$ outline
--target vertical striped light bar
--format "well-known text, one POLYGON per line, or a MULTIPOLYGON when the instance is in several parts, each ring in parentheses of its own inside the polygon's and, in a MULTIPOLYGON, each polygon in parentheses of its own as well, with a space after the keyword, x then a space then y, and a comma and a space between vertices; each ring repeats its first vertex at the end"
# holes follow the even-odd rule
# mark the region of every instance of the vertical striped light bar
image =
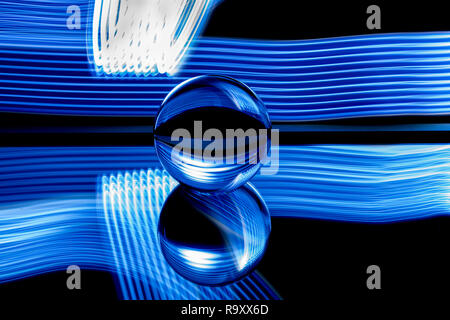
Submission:
POLYGON ((93 56, 96 67, 109 75, 126 74, 146 75, 167 74, 174 74, 194 37, 199 33, 212 8, 218 1, 213 0, 95 0, 92 30, 93 56))

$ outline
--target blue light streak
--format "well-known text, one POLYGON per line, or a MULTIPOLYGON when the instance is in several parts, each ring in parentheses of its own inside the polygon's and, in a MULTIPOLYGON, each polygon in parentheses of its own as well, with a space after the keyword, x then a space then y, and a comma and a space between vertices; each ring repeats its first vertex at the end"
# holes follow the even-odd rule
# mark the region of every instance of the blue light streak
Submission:
POLYGON ((3 204, 0 209, 0 283, 38 275, 42 273, 66 269, 69 265, 76 264, 88 269, 97 269, 107 271, 113 271, 113 265, 110 261, 110 251, 104 244, 106 240, 103 235, 96 214, 96 199, 68 195, 63 198, 44 199, 32 202, 22 202, 12 205, 3 204))
MULTIPOLYGON (((139 254, 152 257, 157 226, 156 213, 171 185, 169 178, 160 171, 136 170, 149 167, 160 168, 153 147, 63 147, 43 148, 1 148, 0 153, 0 283, 65 268, 71 264, 78 264, 82 267, 118 272, 123 279, 123 298, 162 298, 163 280, 153 283, 148 274, 161 260, 153 258, 144 273, 139 254), (110 209, 111 200, 127 205, 113 215, 110 209), (99 185, 114 194, 104 193, 110 200, 96 199, 99 185), (143 191, 151 193, 147 198, 140 195, 143 191), (160 177, 158 181, 152 179, 152 172, 160 177), (145 292, 155 285, 156 292, 145 292), (122 174, 105 175, 119 170, 122 174), (103 181, 97 179, 104 175, 103 181), (135 248, 147 248, 140 251, 135 248)), ((263 197, 273 217, 288 217, 383 223, 449 214, 449 200, 450 144, 410 145, 371 146, 332 145, 316 146, 280 146, 280 171, 274 176, 257 175, 252 181, 263 197)), ((256 274, 234 288, 228 297, 254 298, 244 286, 256 287, 247 281, 256 281, 258 289, 252 292, 260 298, 265 297, 260 290, 269 298, 276 297, 264 281, 256 274)), ((185 297, 186 293, 178 295, 177 283, 170 279, 164 293, 179 298, 185 297)), ((212 298, 219 294, 195 289, 194 294, 204 294, 203 298, 212 298)))
MULTIPOLYGON (((280 146, 280 166, 277 175, 257 175, 251 180, 267 204, 272 216, 300 217, 367 222, 386 222, 448 214, 450 158, 450 145, 442 144, 407 144, 386 146, 346 145, 280 146)), ((141 168, 161 168, 153 147, 39 147, 35 148, 1 148, 0 153, 0 206, 71 195, 83 196, 96 193, 98 176, 109 172, 122 171, 131 171, 141 168)))
MULTIPOLYGON (((99 175, 121 168, 134 167, 136 163, 147 165, 157 161, 153 150, 130 148, 6 148, 0 150, 0 283, 64 269, 75 263, 82 268, 108 271, 116 274, 121 284, 119 294, 123 299, 278 299, 279 297, 259 274, 255 273, 234 284, 213 289, 192 284, 188 280, 172 278, 173 272, 162 257, 155 237, 160 208, 175 181, 159 170, 139 171, 139 177, 144 178, 150 194, 141 198, 144 207, 135 207, 137 215, 127 215, 129 207, 119 207, 114 216, 110 216, 110 201, 116 199, 120 202, 128 198, 129 193, 121 193, 128 184, 124 181, 145 182, 136 178, 137 172, 112 175, 99 180, 99 175), (97 191, 107 179, 108 184, 102 186, 109 198, 97 197, 97 191), (137 241, 123 250, 115 250, 124 242, 137 241), (127 152, 135 159, 127 160, 127 152), (125 158, 119 161, 117 154, 125 158), (154 277, 161 272, 164 276, 154 277), (127 279, 125 285, 120 279, 127 279)), ((136 189, 131 190, 139 197, 145 191, 143 185, 136 189)))
POLYGON ((275 176, 256 176, 253 181, 265 200, 273 216, 296 217, 364 222, 390 222, 449 214, 450 146, 441 144, 421 145, 410 144, 406 145, 381 145, 377 146, 351 145, 291 146, 280 147, 280 168, 275 176))
MULTIPOLYGON (((0 111, 75 115, 154 116, 167 93, 180 82, 200 74, 221 74, 231 76, 249 85, 265 102, 273 121, 303 121, 375 116, 450 114, 450 32, 382 34, 311 40, 272 41, 202 38, 195 41, 181 70, 174 77, 120 77, 113 79, 92 73, 93 65, 87 54, 92 48, 86 40, 87 24, 79 32, 66 29, 66 6, 78 4, 84 17, 90 16, 88 1, 59 0, 41 1, 26 0, 18 2, 0 2, 0 111)), ((65 268, 70 264, 117 273, 123 299, 200 298, 242 299, 277 298, 276 294, 256 272, 239 283, 218 289, 200 287, 174 275, 155 248, 156 219, 163 201, 173 185, 163 171, 138 170, 142 168, 160 168, 153 148, 126 147, 102 148, 1 148, 0 153, 0 283, 65 268), (104 198, 96 199, 99 184, 104 198), (121 170, 122 174, 104 175, 121 170)), ((313 218, 361 222, 382 223, 449 214, 449 167, 450 145, 433 145, 351 146, 347 145, 299 146, 280 147, 280 170, 275 176, 256 176, 253 181, 267 203, 273 217, 313 218)))
MULTIPOLYGON (((27 1, 26 5, 8 2, 0 4, 4 17, 0 19, 0 111, 60 114, 154 116, 166 94, 179 83, 191 77, 204 74, 219 74, 231 76, 249 85, 265 103, 269 110, 272 121, 304 121, 376 116, 411 115, 437 115, 448 114, 450 109, 450 32, 380 34, 309 40, 275 41, 199 38, 189 49, 183 65, 176 76, 138 77, 120 77, 116 79, 108 79, 101 75, 92 74, 92 64, 87 57, 90 47, 86 39, 86 25, 79 31, 68 30, 65 26, 66 13, 63 6, 69 1, 58 1, 58 6, 53 8, 47 3, 27 1)), ((87 1, 79 1, 83 14, 89 15, 87 1)))
POLYGON ((241 281, 226 286, 212 287, 207 287, 195 284, 181 277, 168 265, 160 249, 157 228, 161 208, 170 192, 177 184, 166 172, 157 170, 120 173, 102 177, 102 204, 113 255, 117 266, 119 281, 125 299, 253 299, 263 299, 269 297, 276 298, 276 294, 254 274, 241 281), (255 287, 255 282, 259 282, 256 290, 245 290, 244 288, 251 284, 255 287))

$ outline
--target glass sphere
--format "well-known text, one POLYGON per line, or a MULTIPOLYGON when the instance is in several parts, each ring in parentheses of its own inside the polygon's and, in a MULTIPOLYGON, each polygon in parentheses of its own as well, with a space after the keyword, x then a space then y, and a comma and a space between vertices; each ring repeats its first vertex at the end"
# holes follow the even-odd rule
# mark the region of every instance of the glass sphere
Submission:
POLYGON ((248 183, 243 186, 228 193, 204 194, 179 185, 168 197, 162 209, 158 229, 161 250, 167 261, 177 273, 189 280, 199 284, 212 286, 225 284, 237 280, 251 272, 263 256, 271 229, 270 216, 267 208, 259 193, 248 183))
POLYGON ((188 80, 175 87, 164 100, 157 116, 154 129, 154 139, 156 151, 161 163, 171 176, 183 184, 202 191, 227 191, 235 189, 247 182, 259 169, 269 150, 271 123, 266 109, 263 103, 252 90, 240 82, 231 78, 222 76, 200 76, 188 80))

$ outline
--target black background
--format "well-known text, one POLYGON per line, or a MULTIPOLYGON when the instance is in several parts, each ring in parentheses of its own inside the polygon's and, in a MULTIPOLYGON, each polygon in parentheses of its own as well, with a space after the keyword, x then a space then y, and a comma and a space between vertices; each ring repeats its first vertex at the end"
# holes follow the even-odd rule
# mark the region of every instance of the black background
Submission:
MULTIPOLYGON (((381 302, 395 301, 413 298, 448 298, 449 274, 450 266, 447 261, 450 224, 449 217, 437 218, 386 224, 364 224, 302 219, 290 219, 276 218, 272 220, 272 233, 266 254, 258 268, 285 300, 281 306, 289 310, 314 302, 326 304, 333 301, 342 301, 350 306, 363 302, 379 307, 381 302), (372 264, 381 266, 381 290, 368 290, 366 286, 366 267, 372 264)), ((410 1, 265 1, 224 0, 212 14, 203 35, 212 36, 263 39, 301 39, 351 35, 382 32, 431 31, 450 30, 450 21, 445 1, 414 2, 410 1), (366 29, 366 7, 371 4, 380 5, 382 14, 382 29, 373 31, 366 29)), ((60 300, 107 301, 117 299, 113 276, 105 272, 82 270, 82 291, 70 291, 65 288, 66 273, 59 272, 0 285, 0 301, 56 301, 60 300)), ((2 145, 96 145, 124 144, 132 141, 139 145, 148 145, 151 140, 151 132, 133 133, 139 139, 128 139, 129 133, 116 134, 80 133, 75 130, 65 136, 52 134, 32 135, 28 133, 12 134, 3 130, 0 134, 2 145)), ((340 137, 333 133, 282 135, 281 144, 340 143, 450 142, 450 135, 446 132, 386 133, 349 134, 340 137)), ((3 129, 26 128, 36 120, 47 126, 57 122, 60 128, 67 124, 85 126, 91 123, 97 125, 111 126, 127 124, 148 125, 152 118, 130 118, 124 119, 72 117, 39 117, 4 114, 0 116, 3 129)), ((364 125, 383 125, 397 123, 448 122, 448 117, 396 117, 379 119, 351 120, 364 125)))

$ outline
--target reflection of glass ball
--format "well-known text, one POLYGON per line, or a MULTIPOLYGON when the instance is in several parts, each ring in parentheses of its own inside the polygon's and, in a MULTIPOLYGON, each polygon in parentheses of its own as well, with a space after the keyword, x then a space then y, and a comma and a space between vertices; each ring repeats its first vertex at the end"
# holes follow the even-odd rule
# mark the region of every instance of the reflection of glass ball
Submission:
POLYGON ((229 77, 217 76, 200 76, 184 82, 172 90, 163 102, 155 122, 154 134, 156 151, 163 166, 173 177, 181 183, 203 191, 227 191, 237 188, 245 183, 257 172, 269 150, 271 125, 267 111, 261 100, 247 86, 229 77))
POLYGON ((188 280, 205 285, 220 285, 237 280, 250 272, 260 260, 265 250, 271 227, 269 212, 264 202, 253 186, 248 184, 228 193, 210 194, 204 194, 179 186, 169 195, 162 209, 158 229, 161 249, 166 259, 173 269, 188 280))

